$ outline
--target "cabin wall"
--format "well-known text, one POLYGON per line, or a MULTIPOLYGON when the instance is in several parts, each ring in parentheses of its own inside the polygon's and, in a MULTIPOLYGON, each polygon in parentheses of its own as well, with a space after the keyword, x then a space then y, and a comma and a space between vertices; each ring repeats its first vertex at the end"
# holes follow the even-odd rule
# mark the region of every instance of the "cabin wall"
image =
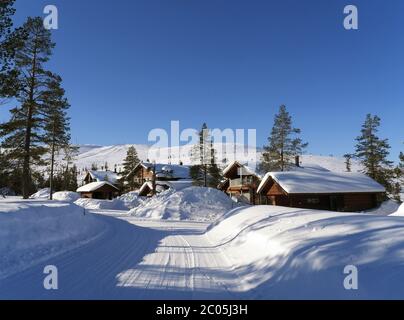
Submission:
POLYGON ((119 195, 119 193, 116 189, 111 187, 112 186, 104 185, 98 189, 91 192, 82 192, 81 195, 82 198, 102 199, 107 199, 111 200, 114 198, 119 195))
POLYGON ((326 195, 316 194, 300 194, 286 195, 288 194, 281 195, 277 193, 275 194, 268 193, 264 196, 260 196, 261 204, 265 204, 290 207, 311 209, 324 210, 353 212, 362 211, 374 208, 378 205, 377 194, 368 193, 348 194, 330 194, 326 195))
POLYGON ((377 206, 377 199, 376 194, 347 194, 345 195, 344 196, 344 207, 345 211, 361 211, 373 208, 377 206))

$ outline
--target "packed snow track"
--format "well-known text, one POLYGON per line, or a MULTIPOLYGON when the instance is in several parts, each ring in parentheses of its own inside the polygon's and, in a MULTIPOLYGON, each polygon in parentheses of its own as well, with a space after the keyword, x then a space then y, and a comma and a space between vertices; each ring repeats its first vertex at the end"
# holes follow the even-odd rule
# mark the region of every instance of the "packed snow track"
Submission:
POLYGON ((97 218, 103 220, 107 225, 107 230, 97 239, 87 244, 39 264, 0 281, 0 299, 220 299, 233 299, 238 297, 236 293, 229 291, 225 283, 232 279, 228 271, 230 267, 220 250, 212 245, 204 234, 207 224, 199 222, 179 221, 164 221, 143 220, 126 215, 117 215, 110 211, 97 211, 97 218), (45 278, 44 269, 45 265, 55 265, 58 271, 58 290, 45 290, 43 284, 45 278))

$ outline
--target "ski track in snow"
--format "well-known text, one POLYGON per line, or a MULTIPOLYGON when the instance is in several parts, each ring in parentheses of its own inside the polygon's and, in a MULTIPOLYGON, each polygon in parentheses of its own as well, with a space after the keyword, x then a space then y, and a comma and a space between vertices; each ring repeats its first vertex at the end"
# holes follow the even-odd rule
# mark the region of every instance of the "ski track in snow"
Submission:
POLYGON ((122 214, 117 215, 115 211, 102 210, 92 211, 108 225, 107 231, 97 239, 83 246, 48 260, 17 274, 0 281, 0 299, 210 299, 238 299, 237 293, 231 291, 226 283, 231 283, 236 275, 231 272, 231 265, 219 248, 213 246, 204 234, 207 223, 184 221, 157 221, 135 218, 122 214), (44 275, 43 268, 47 265, 55 265, 58 269, 58 290, 45 290, 43 286, 44 275))

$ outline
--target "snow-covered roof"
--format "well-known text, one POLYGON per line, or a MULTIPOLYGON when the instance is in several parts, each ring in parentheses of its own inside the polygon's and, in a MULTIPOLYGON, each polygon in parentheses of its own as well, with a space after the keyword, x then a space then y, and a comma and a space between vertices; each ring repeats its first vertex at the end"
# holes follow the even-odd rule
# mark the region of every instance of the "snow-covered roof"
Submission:
POLYGON ((98 182, 94 182, 90 183, 78 188, 77 191, 78 192, 92 192, 104 186, 104 185, 108 185, 112 187, 117 190, 119 189, 114 186, 114 185, 106 181, 102 181, 98 182))
POLYGON ((261 191, 270 179, 272 179, 278 183, 287 193, 292 194, 320 193, 324 194, 333 193, 359 193, 363 192, 372 193, 385 192, 385 188, 381 185, 366 175, 359 173, 340 173, 332 172, 310 171, 288 171, 286 172, 270 172, 265 175, 258 188, 257 192, 261 191))
POLYGON ((238 161, 232 161, 223 171, 223 175, 225 175, 236 165, 239 167, 243 168, 244 174, 248 174, 253 175, 259 178, 263 178, 262 177, 254 168, 250 167, 245 164, 243 164, 238 161))
POLYGON ((91 178, 97 181, 98 182, 103 181, 107 181, 113 183, 111 184, 116 184, 119 178, 118 174, 112 171, 105 171, 89 170, 88 173, 90 174, 91 178))
MULTIPOLYGON (((156 192, 161 192, 167 189, 168 188, 170 188, 170 184, 166 182, 160 181, 156 181, 156 192)), ((150 188, 148 189, 152 190, 153 186, 151 181, 148 181, 144 183, 143 184, 139 190, 138 193, 140 195, 144 192, 146 188, 150 188)))
MULTIPOLYGON (((190 179, 189 168, 190 170, 189 166, 183 165, 169 164, 165 164, 157 163, 155 164, 156 168, 156 176, 159 178, 165 178, 186 179, 190 179)), ((138 166, 142 166, 147 169, 153 169, 154 165, 153 163, 144 162, 140 162, 136 168, 134 169, 136 170, 138 166)))

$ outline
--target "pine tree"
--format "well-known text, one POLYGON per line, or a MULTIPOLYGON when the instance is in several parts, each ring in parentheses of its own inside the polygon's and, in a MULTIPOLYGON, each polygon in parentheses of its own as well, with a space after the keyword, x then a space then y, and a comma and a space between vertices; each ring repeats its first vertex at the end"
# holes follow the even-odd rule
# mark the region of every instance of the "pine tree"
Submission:
POLYGON ((391 183, 392 173, 392 161, 388 160, 390 146, 387 139, 380 139, 377 135, 380 124, 380 117, 368 114, 361 130, 361 135, 356 138, 357 144, 356 143, 355 157, 360 160, 364 168, 364 173, 381 184, 386 187, 387 191, 390 192, 392 187, 391 183))
POLYGON ((274 171, 282 171, 287 170, 295 156, 301 154, 308 144, 309 143, 303 143, 301 138, 297 136, 302 130, 292 127, 292 118, 287 111, 285 106, 281 105, 278 113, 275 117, 273 126, 270 137, 268 139, 269 144, 264 147, 264 151, 262 155, 262 159, 258 169, 263 172, 274 171))
POLYGON ((55 154, 61 150, 65 149, 69 146, 70 138, 70 130, 69 119, 67 115, 67 111, 70 106, 65 96, 65 92, 61 85, 61 78, 55 75, 49 85, 48 91, 45 92, 42 98, 44 107, 44 119, 45 143, 47 144, 50 155, 50 175, 49 179, 50 193, 50 200, 53 200, 53 190, 54 192, 53 183, 55 159, 55 154))
POLYGON ((195 185, 207 187, 217 187, 221 177, 220 170, 217 165, 216 160, 216 152, 214 148, 212 138, 210 132, 206 123, 203 123, 201 130, 199 133, 199 143, 192 148, 192 153, 191 160, 193 164, 190 169, 190 175, 193 180, 195 185))
POLYGON ((11 114, 11 120, 0 125, 0 136, 5 138, 1 146, 10 149, 9 156, 13 159, 22 159, 22 174, 21 178, 23 199, 27 199, 29 195, 33 172, 31 170, 32 165, 42 165, 43 162, 41 158, 47 149, 43 146, 45 136, 41 133, 44 122, 44 106, 40 100, 41 96, 48 90, 48 84, 51 82, 52 74, 44 69, 44 65, 49 59, 54 44, 51 40, 51 33, 43 27, 43 23, 41 17, 36 18, 29 18, 22 27, 16 33, 18 38, 22 39, 21 43, 15 50, 15 66, 18 71, 17 86, 18 90, 17 95, 17 99, 20 105, 10 110, 11 114))
POLYGON ((135 189, 140 186, 139 184, 134 181, 132 173, 135 168, 139 163, 140 161, 137 152, 136 148, 134 146, 130 146, 128 149, 127 154, 124 160, 123 161, 123 169, 121 173, 122 178, 121 181, 121 185, 128 191, 134 190, 135 189), (125 184, 126 181, 126 186, 125 184))
POLYGON ((344 155, 345 161, 346 171, 349 172, 351 172, 351 164, 352 154, 346 154, 344 155))
POLYGON ((14 55, 16 46, 20 43, 20 39, 16 33, 12 32, 12 17, 16 10, 13 8, 14 0, 1 0, 0 5, 0 105, 3 98, 8 98, 15 97, 17 93, 16 76, 17 78, 18 73, 14 67, 14 55))
POLYGON ((401 199, 401 194, 404 188, 403 189, 404 183, 404 153, 400 151, 399 158, 399 163, 394 170, 394 179, 395 181, 393 189, 393 196, 397 201, 401 201, 404 200, 404 199, 401 199))

